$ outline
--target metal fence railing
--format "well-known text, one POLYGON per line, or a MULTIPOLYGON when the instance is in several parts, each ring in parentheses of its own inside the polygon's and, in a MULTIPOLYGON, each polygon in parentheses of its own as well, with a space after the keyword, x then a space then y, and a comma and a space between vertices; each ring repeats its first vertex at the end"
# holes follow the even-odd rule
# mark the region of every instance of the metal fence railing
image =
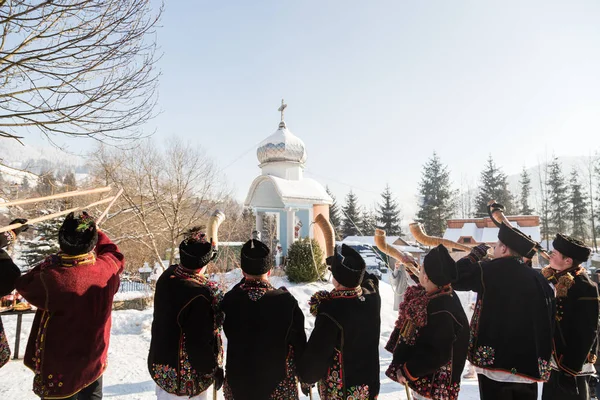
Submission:
POLYGON ((137 292, 135 291, 143 292, 148 292, 153 290, 150 284, 142 282, 141 280, 122 279, 119 288, 118 293, 137 292))

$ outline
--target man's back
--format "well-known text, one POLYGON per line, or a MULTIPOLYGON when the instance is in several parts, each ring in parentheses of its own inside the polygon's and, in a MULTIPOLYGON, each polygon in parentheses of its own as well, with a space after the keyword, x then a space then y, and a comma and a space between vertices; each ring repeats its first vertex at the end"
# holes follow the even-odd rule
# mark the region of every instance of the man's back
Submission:
POLYGON ((295 298, 284 288, 276 289, 265 281, 246 280, 225 295, 221 305, 225 318, 223 328, 228 341, 226 367, 225 396, 237 400, 252 399, 287 398, 279 391, 282 384, 295 384, 295 360, 302 355, 306 342, 304 327, 304 318, 295 298))
POLYGON ((469 361, 489 374, 500 372, 527 379, 540 381, 548 378, 553 327, 554 303, 552 290, 539 273, 526 265, 515 257, 505 257, 473 264, 466 258, 458 261, 459 279, 454 285, 457 290, 472 290, 478 293, 476 306, 471 325, 472 329, 472 339, 469 349, 469 361))

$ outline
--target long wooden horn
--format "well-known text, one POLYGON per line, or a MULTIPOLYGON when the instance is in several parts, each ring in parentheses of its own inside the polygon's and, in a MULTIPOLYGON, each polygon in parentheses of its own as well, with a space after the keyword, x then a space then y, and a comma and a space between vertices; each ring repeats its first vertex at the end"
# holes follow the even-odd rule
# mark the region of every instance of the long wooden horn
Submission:
POLYGON ((328 220, 320 213, 315 217, 315 224, 320 228, 323 233, 325 239, 326 247, 326 256, 329 257, 334 255, 335 251, 335 237, 334 230, 332 226, 328 220))
POLYGON ((59 217, 74 212, 82 210, 93 207, 98 205, 107 203, 113 200, 115 196, 111 196, 102 200, 91 203, 85 206, 76 207, 66 210, 43 216, 32 219, 30 219, 24 224, 17 223, 0 228, 0 232, 4 232, 12 230, 20 227, 24 225, 31 225, 35 223, 44 221, 59 217))
POLYGON ((6 207, 39 202, 69 197, 81 196, 83 195, 99 193, 106 192, 111 190, 110 185, 105 187, 85 190, 78 190, 60 193, 53 195, 48 196, 25 199, 10 201, 11 202, 0 203, 0 207, 6 207))
POLYGON ((96 223, 97 228, 100 224, 108 214, 108 212, 110 209, 114 204, 119 197, 120 197, 124 190, 121 188, 114 197, 113 199, 108 205, 102 214, 97 218, 96 223))
POLYGON ((208 239, 212 241, 213 246, 218 250, 218 231, 219 227, 226 217, 223 211, 219 210, 215 210, 211 216, 208 223, 207 230, 207 235, 208 239))
POLYGON ((388 244, 385 239, 386 235, 385 231, 380 229, 375 229, 374 243, 380 251, 389 256, 403 263, 415 276, 419 276, 419 265, 417 261, 411 255, 407 254, 388 244))
POLYGON ((408 225, 411 233, 414 237, 416 241, 424 245, 428 246, 433 247, 437 246, 441 244, 450 249, 455 249, 470 252, 472 247, 466 245, 454 242, 450 240, 437 237, 430 236, 425 233, 422 225, 418 222, 414 222, 408 225))

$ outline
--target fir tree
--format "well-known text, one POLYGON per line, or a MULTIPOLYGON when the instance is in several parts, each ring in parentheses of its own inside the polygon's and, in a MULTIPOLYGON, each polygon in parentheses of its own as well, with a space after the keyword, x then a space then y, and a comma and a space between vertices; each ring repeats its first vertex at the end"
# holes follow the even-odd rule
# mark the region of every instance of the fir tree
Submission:
POLYGON ((569 217, 572 227, 571 235, 576 238, 583 241, 587 238, 588 229, 587 224, 589 214, 588 205, 588 200, 587 196, 582 189, 582 185, 579 181, 578 177, 579 175, 574 168, 571 173, 570 182, 570 194, 571 212, 569 217))
POLYGON ((570 209, 568 189, 565 178, 562 172, 562 167, 556 156, 549 165, 549 171, 548 184, 549 192, 550 230, 554 233, 565 233, 567 230, 567 221, 571 211, 570 209))
POLYGON ((435 151, 430 160, 424 165, 420 185, 420 193, 421 201, 417 215, 418 221, 424 224, 426 232, 430 235, 442 237, 446 228, 448 219, 453 216, 455 192, 451 189, 449 172, 446 166, 442 165, 440 160, 435 151))
POLYGON ((55 191, 56 185, 56 180, 52 171, 47 170, 41 173, 38 179, 36 190, 41 196, 45 196, 53 194, 56 190, 55 191))
MULTIPOLYGON (((20 238, 19 242, 21 247, 20 258, 20 264, 30 267, 41 261, 47 256, 59 252, 58 233, 63 221, 60 217, 49 220, 40 222, 35 225, 34 237, 31 239, 20 238)), ((46 209, 41 212, 42 216, 58 211, 53 209, 46 209)))
POLYGON ((501 204, 504 205, 507 214, 513 213, 513 198, 508 188, 507 176, 502 172, 500 168, 496 166, 491 155, 490 155, 487 162, 487 165, 481 173, 481 185, 476 200, 476 212, 477 216, 488 216, 488 202, 492 199, 501 204))
POLYGON ((529 204, 529 199, 531 191, 531 180, 527 171, 524 167, 521 174, 519 183, 521 188, 520 203, 520 207, 519 214, 524 215, 533 215, 534 211, 529 204))
POLYGON ((401 227, 400 225, 401 219, 399 206, 397 202, 393 197, 389 185, 387 185, 381 195, 382 199, 382 203, 378 205, 376 218, 378 223, 377 227, 384 230, 387 235, 402 235, 401 227))
POLYGON ((343 238, 350 236, 359 235, 358 228, 361 224, 360 211, 357 197, 351 190, 346 197, 346 203, 342 209, 343 213, 342 230, 341 228, 343 238))
POLYGON ((377 220, 377 218, 374 212, 363 208, 361 219, 360 229, 360 233, 364 236, 374 236, 377 220))
POLYGON ((339 205, 338 204, 336 198, 326 185, 326 191, 328 195, 332 198, 333 202, 329 208, 329 220, 335 232, 336 240, 341 240, 342 223, 342 219, 340 215, 339 205))
POLYGON ((26 175, 24 176, 23 177, 21 185, 22 189, 22 190, 27 191, 30 189, 30 185, 28 177, 26 175))
POLYGON ((72 171, 68 171, 65 175, 62 181, 63 184, 65 188, 65 191, 69 191, 77 189, 77 185, 75 176, 73 172, 72 171))

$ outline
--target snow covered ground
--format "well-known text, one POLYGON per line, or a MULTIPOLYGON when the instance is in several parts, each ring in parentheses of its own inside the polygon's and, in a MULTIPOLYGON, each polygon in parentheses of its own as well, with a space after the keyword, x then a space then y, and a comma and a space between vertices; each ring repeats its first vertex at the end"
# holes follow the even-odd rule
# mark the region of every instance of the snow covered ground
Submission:
MULTIPOLYGON (((154 390, 155 386, 148 373, 146 365, 152 319, 152 309, 142 311, 128 310, 113 312, 113 322, 109 356, 109 365, 104 377, 104 398, 114 400, 146 400, 155 399, 154 390)), ((393 328, 397 313, 393 311, 393 293, 389 284, 381 282, 382 309, 381 314, 382 323, 380 344, 381 392, 379 400, 406 399, 404 388, 387 378, 384 373, 391 360, 391 354, 386 351, 384 347, 393 328)), ((33 377, 33 373, 23 365, 21 360, 11 361, 0 370, 0 400, 38 400, 31 390, 33 377)), ((286 286, 298 301, 305 315, 307 336, 313 328, 314 320, 308 310, 308 300, 313 293, 319 290, 332 289, 332 285, 327 283, 291 284, 284 278, 274 277, 270 280, 274 286, 286 286)), ((463 380, 459 400, 471 400, 480 399, 476 380, 463 380)), ((14 344, 16 316, 5 316, 3 320, 11 348, 14 344)), ((230 287, 241 278, 238 270, 228 274, 216 276, 216 280, 225 287, 230 287)), ((20 356, 23 355, 33 315, 24 315, 20 356)), ((466 293, 458 293, 465 307, 466 293)), ((217 398, 223 399, 221 391, 217 398)))

